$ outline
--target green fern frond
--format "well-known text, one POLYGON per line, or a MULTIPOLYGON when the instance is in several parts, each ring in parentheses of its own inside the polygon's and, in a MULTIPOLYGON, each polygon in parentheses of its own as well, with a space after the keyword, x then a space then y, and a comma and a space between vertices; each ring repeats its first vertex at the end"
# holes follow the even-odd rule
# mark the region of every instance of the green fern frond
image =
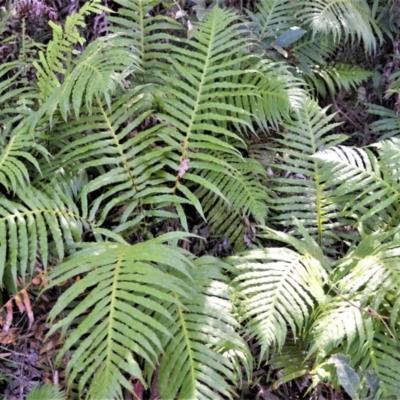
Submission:
POLYGON ((248 70, 243 79, 238 81, 253 88, 250 94, 242 98, 234 97, 236 106, 251 110, 252 114, 251 118, 247 118, 249 125, 252 120, 264 130, 269 131, 272 126, 275 130, 284 121, 290 119, 290 115, 292 111, 300 107, 305 95, 303 82, 298 78, 296 78, 287 64, 274 62, 266 59, 260 61, 248 70))
POLYGON ((23 189, 30 181, 30 176, 27 164, 33 165, 36 169, 36 171, 40 173, 40 167, 38 161, 31 153, 33 150, 46 155, 46 149, 32 140, 22 128, 13 134, 10 131, 9 126, 3 131, 7 136, 11 133, 11 137, 7 138, 0 137, 0 183, 6 190, 15 192, 19 189, 23 189))
POLYGON ((398 202, 400 191, 400 182, 398 178, 399 159, 389 163, 383 161, 385 155, 381 155, 382 161, 369 149, 358 149, 341 146, 318 152, 315 158, 323 162, 321 173, 328 187, 334 188, 333 194, 345 209, 347 215, 356 215, 362 229, 368 234, 378 229, 387 230, 397 226, 400 213, 398 202))
POLYGON ((67 16, 64 28, 51 21, 49 23, 53 32, 53 38, 46 48, 46 53, 39 52, 40 62, 33 63, 37 71, 37 83, 40 93, 40 98, 41 102, 46 102, 56 88, 60 86, 62 82, 60 79, 69 73, 72 67, 71 63, 73 54, 77 54, 77 50, 73 48, 78 44, 82 46, 85 41, 78 31, 80 27, 85 26, 84 17, 91 13, 102 13, 106 8, 100 4, 102 0, 92 0, 85 3, 78 11, 67 16))
POLYGON ((268 353, 271 347, 275 346, 281 349, 287 337, 289 326, 294 337, 300 332, 308 320, 316 303, 324 297, 322 288, 323 282, 321 277, 324 275, 323 268, 320 262, 310 254, 301 255, 289 249, 283 248, 269 248, 261 250, 253 250, 240 256, 235 256, 230 259, 235 266, 238 276, 235 280, 235 285, 241 297, 242 317, 247 323, 247 330, 251 337, 255 337, 261 346, 261 354, 268 353))
POLYGON ((188 286, 195 282, 195 293, 190 296, 177 296, 177 302, 167 306, 173 317, 172 321, 163 317, 163 325, 171 332, 173 336, 164 340, 165 351, 161 360, 158 381, 162 397, 168 399, 215 399, 221 397, 232 399, 234 393, 228 382, 237 382, 235 365, 232 358, 232 353, 241 353, 244 357, 248 377, 250 372, 248 361, 251 357, 248 349, 244 342, 236 332, 238 325, 234 318, 226 279, 222 273, 227 266, 220 261, 211 257, 203 257, 193 262, 196 267, 192 275, 193 282, 185 279, 188 286))
POLYGON ((329 34, 321 34, 315 35, 310 31, 291 46, 289 54, 294 58, 294 64, 307 75, 313 74, 311 69, 324 66, 327 62, 326 60, 331 57, 336 49, 337 45, 329 34))
POLYGON ((329 0, 316 0, 314 1, 305 1, 301 3, 305 6, 299 10, 298 18, 310 24, 315 35, 320 32, 332 34, 335 40, 339 41, 343 38, 349 38, 354 42, 358 42, 362 41, 367 51, 376 51, 376 36, 382 41, 382 33, 372 15, 371 9, 366 0, 346 0, 338 2, 333 2, 329 0))
POLYGON ((321 67, 317 66, 312 69, 312 74, 304 76, 309 85, 316 90, 316 94, 325 97, 328 95, 334 96, 341 90, 349 91, 351 88, 356 89, 360 84, 371 76, 372 72, 354 66, 343 64, 329 64, 321 67))
POLYGON ((305 100, 301 105, 293 122, 285 124, 286 132, 279 138, 275 140, 276 144, 270 148, 276 153, 276 161, 273 167, 276 171, 284 171, 273 178, 274 188, 276 195, 272 201, 271 209, 277 213, 272 221, 287 226, 293 226, 293 217, 297 218, 308 228, 310 233, 314 236, 319 244, 327 244, 332 233, 330 228, 341 225, 344 221, 337 221, 337 207, 331 200, 331 194, 328 187, 325 183, 326 178, 322 176, 321 166, 313 156, 322 148, 330 148, 344 139, 344 135, 327 134, 339 124, 331 122, 333 115, 327 116, 325 110, 321 110, 313 100, 305 100))
POLYGON ((164 123, 163 133, 166 143, 175 147, 175 154, 179 157, 173 168, 175 173, 174 193, 184 192, 185 196, 195 197, 190 193, 185 181, 203 186, 222 197, 221 191, 214 185, 191 172, 192 169, 213 170, 218 169, 232 174, 233 168, 224 159, 227 154, 240 156, 238 150, 232 145, 232 141, 242 142, 239 136, 231 130, 232 125, 248 126, 246 118, 251 112, 233 104, 227 104, 219 99, 233 96, 251 94, 252 85, 241 83, 229 83, 230 80, 245 74, 241 69, 242 57, 234 57, 237 51, 246 46, 245 40, 236 37, 237 17, 234 13, 222 10, 216 7, 208 15, 206 20, 198 24, 192 39, 183 41, 187 48, 175 46, 170 55, 171 64, 178 73, 178 77, 161 75, 166 84, 168 96, 158 99, 163 112, 157 115, 164 123))
POLYGON ((400 137, 400 119, 397 112, 382 106, 380 106, 373 104, 369 104, 367 111, 369 114, 377 116, 377 120, 373 122, 369 125, 371 133, 377 135, 377 140, 385 140, 392 137, 400 137))
POLYGON ((35 100, 37 96, 32 92, 32 88, 27 81, 21 78, 22 72, 27 67, 25 63, 18 61, 14 61, 12 62, 5 62, 0 65, 0 106, 1 104, 0 114, 3 124, 7 122, 7 117, 13 117, 13 121, 17 120, 22 118, 23 111, 23 107, 17 107, 29 102, 35 100))
POLYGON ((129 74, 138 69, 135 55, 129 49, 129 43, 117 36, 111 36, 103 37, 89 44, 83 52, 77 59, 74 66, 70 72, 64 76, 63 82, 53 87, 46 100, 32 120, 32 124, 37 124, 41 117, 47 115, 50 121, 57 107, 65 121, 73 111, 76 117, 80 116, 83 102, 88 112, 91 112, 93 99, 96 97, 103 99, 103 97, 110 106, 110 93, 114 92, 118 86, 123 86, 124 80, 129 74))
POLYGON ((185 234, 173 233, 142 243, 134 244, 105 242, 79 245, 80 250, 73 254, 50 273, 50 288, 72 277, 84 275, 82 279, 67 289, 60 297, 50 313, 50 319, 54 322, 64 310, 68 310, 67 314, 52 327, 51 333, 62 327, 72 329, 59 355, 59 361, 67 351, 74 350, 67 369, 69 386, 77 379, 80 393, 89 387, 87 395, 91 398, 122 398, 122 388, 132 392, 132 387, 124 374, 143 380, 138 357, 145 359, 154 369, 159 355, 163 349, 161 338, 172 337, 177 334, 160 321, 160 315, 168 320, 175 320, 169 306, 182 307, 181 298, 190 297, 194 291, 182 277, 187 277, 191 282, 194 266, 181 249, 163 244, 169 240, 183 239, 185 234), (171 271, 178 271, 181 277, 177 278, 171 271))
POLYGON ((385 399, 396 398, 400 392, 400 383, 398 377, 398 372, 400 369, 400 352, 397 347, 400 338, 396 330, 394 338, 382 323, 376 322, 373 327, 374 331, 374 336, 372 341, 365 343, 362 349, 352 354, 352 364, 359 363, 364 371, 371 370, 375 372, 381 381, 377 392, 373 399, 385 399))
POLYGON ((24 281, 28 274, 32 274, 37 258, 41 259, 44 268, 48 267, 49 254, 54 250, 54 255, 59 260, 64 259, 65 247, 75 242, 79 242, 84 228, 88 226, 87 222, 82 219, 75 203, 54 185, 51 192, 44 189, 39 191, 30 186, 16 191, 17 198, 10 200, 4 197, 0 197, 0 283, 6 275, 12 279, 6 279, 10 290, 14 292, 18 273, 24 281))
MULTIPOLYGON (((400 296, 400 269, 398 266, 398 258, 400 255, 400 248, 398 243, 382 244, 375 249, 370 240, 370 246, 366 249, 364 245, 361 250, 356 249, 353 256, 359 262, 355 262, 348 274, 340 280, 339 288, 342 293, 346 295, 362 291, 364 297, 374 296, 373 307, 378 308, 386 295, 390 295, 396 298, 400 296), (363 257, 360 259, 361 253, 363 257)), ((376 243, 379 237, 373 238, 376 243)))
POLYGON ((30 391, 26 397, 26 400, 66 400, 66 395, 58 386, 45 384, 39 388, 35 387, 30 391))
POLYGON ((370 316, 362 312, 363 303, 355 299, 353 295, 350 301, 344 297, 337 297, 329 298, 319 306, 319 310, 316 312, 314 325, 311 330, 312 336, 312 345, 310 346, 309 355, 317 353, 321 357, 331 354, 334 349, 345 345, 346 352, 349 352, 351 346, 354 344, 360 348, 366 341, 370 340, 373 334, 373 330, 370 316))
POLYGON ((246 12, 250 17, 255 27, 253 34, 259 42, 263 42, 268 38, 275 38, 278 31, 279 32, 288 29, 296 24, 293 12, 293 4, 292 4, 286 0, 260 0, 260 2, 255 4, 258 13, 254 13, 247 9, 246 12))
POLYGON ((151 12, 157 4, 152 0, 143 0, 139 1, 127 0, 117 0, 114 2, 121 6, 118 10, 118 16, 111 16, 107 19, 113 24, 110 28, 110 32, 113 32, 129 40, 136 56, 138 61, 138 65, 141 71, 138 77, 142 84, 155 79, 157 74, 162 70, 167 68, 166 60, 169 52, 172 48, 171 42, 173 38, 168 32, 172 32, 183 28, 182 26, 172 19, 162 15, 151 17, 151 12))
POLYGON ((230 158, 229 163, 234 167, 235 171, 232 175, 223 174, 213 171, 199 172, 200 176, 216 185, 221 191, 228 202, 204 188, 200 188, 194 193, 196 197, 200 199, 208 222, 211 226, 211 236, 217 236, 222 239, 226 239, 230 244, 234 244, 236 249, 243 249, 247 246, 250 246, 254 233, 252 229, 251 223, 265 225, 268 212, 269 197, 268 190, 266 183, 266 173, 264 167, 254 159, 248 158, 241 160, 230 158))
POLYGON ((279 370, 279 376, 281 377, 274 382, 274 388, 278 387, 283 383, 289 382, 300 377, 302 377, 310 373, 313 367, 313 360, 309 358, 306 358, 307 354, 305 343, 300 340, 293 341, 287 340, 282 349, 276 352, 271 351, 271 355, 268 364, 274 369, 279 370))

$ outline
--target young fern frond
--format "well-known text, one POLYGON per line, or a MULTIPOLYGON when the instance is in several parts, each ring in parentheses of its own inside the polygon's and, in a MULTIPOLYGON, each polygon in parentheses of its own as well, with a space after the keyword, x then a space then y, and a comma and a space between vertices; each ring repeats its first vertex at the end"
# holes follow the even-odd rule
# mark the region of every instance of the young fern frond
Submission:
POLYGON ((81 108, 84 104, 88 113, 92 111, 93 98, 96 96, 104 100, 110 105, 110 94, 114 92, 118 86, 123 86, 124 79, 131 73, 138 70, 137 61, 135 55, 130 52, 128 42, 117 36, 109 36, 104 38, 100 38, 94 42, 90 43, 87 47, 77 59, 72 70, 65 74, 62 83, 54 87, 52 91, 46 96, 46 100, 35 115, 28 122, 35 126, 44 115, 51 121, 54 112, 58 109, 65 122, 73 112, 77 118, 81 113, 81 108))
POLYGON ((79 53, 75 48, 76 44, 82 46, 86 40, 79 34, 79 28, 85 26, 84 17, 91 13, 100 13, 106 9, 100 4, 102 0, 90 0, 83 5, 78 11, 67 16, 64 27, 58 25, 51 21, 49 23, 53 31, 53 39, 48 45, 45 53, 39 52, 40 62, 34 62, 33 64, 37 71, 37 83, 40 95, 39 96, 42 103, 46 102, 55 89, 61 85, 63 79, 69 72, 71 68, 72 55, 79 53))

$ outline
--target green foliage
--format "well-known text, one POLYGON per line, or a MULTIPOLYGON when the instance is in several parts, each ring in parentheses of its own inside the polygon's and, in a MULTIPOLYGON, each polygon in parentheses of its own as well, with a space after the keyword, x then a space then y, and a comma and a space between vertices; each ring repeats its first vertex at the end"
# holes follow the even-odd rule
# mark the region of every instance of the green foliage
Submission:
POLYGON ((29 393, 26 398, 28 400, 65 400, 66 398, 65 394, 63 391, 62 392, 58 386, 43 385, 42 387, 38 388, 39 387, 34 387, 29 393))
MULTIPOLYGON (((192 19, 187 30, 179 22, 154 11, 158 3, 152 0, 115 0, 120 8, 109 17, 110 33, 86 44, 82 32, 87 15, 110 11, 94 0, 66 19, 64 26, 51 23, 53 38, 34 59, 35 79, 26 84, 26 63, 11 61, 0 66, 0 96, 2 123, 0 141, 0 285, 15 293, 19 282, 29 282, 38 263, 48 272, 47 291, 72 281, 59 297, 50 314, 51 334, 60 329, 64 340, 57 362, 70 355, 66 373, 70 392, 84 398, 124 398, 125 392, 132 392, 132 378, 166 399, 235 398, 244 380, 251 382, 253 361, 248 343, 253 340, 260 345, 258 358, 284 373, 275 386, 310 373, 313 379, 311 389, 326 379, 337 388, 341 385, 352 398, 383 398, 400 392, 397 373, 400 367, 398 344, 400 283, 399 202, 400 141, 395 139, 397 116, 384 108, 371 107, 372 113, 388 117, 373 124, 374 133, 392 138, 366 148, 346 147, 329 107, 321 108, 313 95, 325 97, 355 89, 372 74, 333 58, 346 41, 362 44, 371 55, 384 34, 376 15, 387 18, 385 8, 363 0, 323 1, 260 0, 245 22, 232 10, 216 6, 206 11, 198 4, 199 21, 192 19), (193 250, 202 226, 206 226, 207 240, 216 242, 215 248, 234 249, 228 263, 210 255, 209 245, 199 254, 193 250)), ((40 396, 62 396, 46 386, 40 396)))

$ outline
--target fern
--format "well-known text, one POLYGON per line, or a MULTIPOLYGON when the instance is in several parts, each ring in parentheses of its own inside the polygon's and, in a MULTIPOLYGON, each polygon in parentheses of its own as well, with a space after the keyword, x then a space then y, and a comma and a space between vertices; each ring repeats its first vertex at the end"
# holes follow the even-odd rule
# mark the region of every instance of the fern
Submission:
POLYGON ((52 321, 71 304, 68 314, 53 326, 51 332, 61 327, 67 328, 75 325, 74 320, 81 316, 77 325, 68 338, 58 359, 70 349, 77 347, 69 365, 69 383, 79 376, 79 389, 81 393, 90 379, 97 383, 90 386, 89 397, 122 398, 122 388, 133 390, 124 376, 124 372, 143 380, 137 356, 146 360, 154 371, 160 353, 165 350, 165 362, 161 362, 159 382, 169 381, 170 385, 161 385, 167 397, 174 396, 179 392, 179 398, 209 398, 215 384, 227 396, 231 391, 220 376, 229 372, 233 378, 233 367, 230 359, 213 352, 208 346, 224 346, 224 340, 243 351, 245 347, 234 330, 235 320, 229 316, 229 302, 226 296, 222 275, 218 273, 211 258, 192 262, 180 248, 163 245, 168 240, 185 238, 181 233, 174 233, 134 245, 123 243, 101 243, 84 246, 51 273, 51 287, 69 278, 85 273, 85 277, 66 291, 60 298, 50 314, 52 321), (76 300, 88 289, 92 293, 77 304, 76 300), (198 283, 199 287, 190 287, 193 281, 198 283), (203 325, 204 333, 198 330, 203 325), (213 336, 208 335, 213 328, 213 336), (89 314, 84 316, 88 308, 89 314), (80 340, 84 334, 86 339, 80 340))
MULTIPOLYGON (((168 309, 173 315, 173 320, 162 319, 163 323, 173 334, 173 338, 165 338, 165 352, 162 357, 159 373, 159 383, 161 390, 161 395, 165 398, 179 398, 214 399, 219 394, 231 399, 234 393, 225 379, 236 382, 236 373, 233 361, 228 352, 242 353, 249 362, 251 358, 245 344, 235 330, 238 326, 233 316, 231 303, 228 296, 228 289, 225 278, 222 273, 225 266, 211 257, 206 257, 193 261, 196 267, 193 278, 197 285, 196 293, 189 297, 178 296, 183 305, 173 304, 168 305, 168 309)), ((249 364, 246 369, 248 376, 251 368, 249 364)), ((186 279, 188 286, 191 282, 186 279)))
POLYGON ((343 135, 327 134, 338 125, 331 122, 333 115, 327 117, 314 101, 306 100, 298 112, 294 121, 285 125, 286 131, 283 137, 278 139, 272 149, 276 155, 275 169, 285 171, 279 174, 273 179, 274 184, 274 191, 281 193, 274 198, 272 208, 276 213, 274 222, 288 226, 293 226, 292 218, 295 217, 303 222, 320 245, 327 245, 332 234, 331 228, 342 225, 344 221, 335 221, 339 207, 331 201, 330 187, 325 182, 327 178, 321 174, 321 167, 313 156, 320 148, 329 148, 344 139, 343 135))
POLYGON ((317 301, 321 301, 324 296, 322 289, 324 273, 324 264, 299 242, 298 243, 304 254, 299 254, 289 249, 281 248, 273 248, 253 250, 244 255, 231 258, 238 275, 236 279, 236 287, 242 298, 242 316, 247 322, 247 332, 261 344, 261 355, 269 352, 272 346, 281 349, 286 340, 289 326, 294 338, 308 322, 312 310, 317 301))
POLYGON ((316 67, 311 75, 305 77, 306 81, 310 82, 310 86, 315 88, 317 94, 325 98, 327 94, 334 96, 341 90, 349 91, 351 88, 356 89, 364 81, 372 75, 372 73, 357 67, 343 64, 337 64, 335 65, 327 65, 321 68, 316 67))
MULTIPOLYGON (((374 370, 382 383, 376 398, 399 392, 395 372, 399 369, 398 339, 399 283, 398 258, 399 140, 384 141, 363 150, 339 145, 346 137, 336 133, 339 124, 306 93, 311 90, 321 96, 355 88, 370 75, 360 68, 329 62, 346 39, 362 44, 370 54, 382 38, 382 25, 374 19, 381 10, 376 1, 371 8, 365 0, 325 1, 260 0, 245 22, 232 10, 210 7, 187 31, 176 21, 158 14, 154 0, 115 0, 120 8, 109 17, 111 33, 86 45, 80 31, 87 15, 111 11, 92 0, 66 19, 65 26, 51 24, 53 37, 34 61, 37 87, 25 86, 20 62, 1 65, 0 100, 4 119, 0 141, 0 281, 11 292, 17 290, 17 282, 26 280, 38 262, 50 270, 47 290, 74 281, 60 296, 50 314, 51 334, 60 329, 64 341, 57 363, 68 353, 67 386, 86 398, 124 398, 126 390, 133 393, 131 378, 155 389, 162 398, 193 399, 235 398, 243 377, 251 381, 253 359, 245 341, 256 340, 261 346, 259 357, 284 373, 275 386, 310 373, 316 386, 325 376, 338 385, 337 353, 351 357, 346 365, 360 376, 374 370), (198 217, 203 218, 209 237, 222 239, 216 246, 233 245, 236 251, 249 246, 250 250, 229 258, 230 265, 210 256, 198 257, 188 252, 186 240, 198 217), (265 225, 272 224, 288 233, 273 230, 265 225)), ((386 114, 390 120, 376 125, 376 131, 395 135, 394 115, 386 114)))
POLYGON ((353 41, 358 42, 362 41, 367 51, 376 51, 376 40, 375 33, 382 42, 382 33, 375 21, 372 15, 371 10, 366 0, 347 0, 339 2, 331 2, 327 0, 317 0, 312 2, 303 2, 304 6, 299 13, 298 18, 310 23, 314 33, 322 32, 332 34, 334 39, 338 41, 344 37, 349 38, 353 41))
POLYGON ((79 242, 84 228, 88 227, 88 222, 83 219, 72 199, 67 197, 57 186, 53 186, 53 192, 44 189, 40 191, 32 187, 16 191, 17 198, 13 201, 5 198, 0 198, 0 236, 1 240, 0 251, 0 282, 5 281, 10 291, 14 292, 16 288, 17 274, 26 279, 27 274, 33 274, 33 269, 39 254, 43 265, 47 267, 50 253, 54 245, 54 256, 59 260, 64 259, 65 247, 74 242, 79 242), (53 240, 47 239, 50 233, 53 240))
POLYGON ((396 111, 380 106, 370 104, 367 110, 370 114, 378 117, 378 119, 370 124, 370 128, 373 134, 375 134, 379 140, 385 140, 394 137, 398 136, 400 132, 400 121, 396 111))
MULTIPOLYGON (((346 210, 347 215, 356 215, 360 230, 368 234, 379 229, 384 231, 393 230, 397 225, 399 213, 397 201, 399 197, 399 182, 397 172, 398 167, 397 160, 389 161, 392 156, 384 142, 380 147, 387 150, 382 151, 381 162, 370 149, 356 149, 345 147, 332 148, 319 153, 316 158, 325 161, 322 173, 327 182, 327 186, 336 187, 335 194, 346 210)), ((394 146, 398 146, 397 140, 392 139, 394 146)))

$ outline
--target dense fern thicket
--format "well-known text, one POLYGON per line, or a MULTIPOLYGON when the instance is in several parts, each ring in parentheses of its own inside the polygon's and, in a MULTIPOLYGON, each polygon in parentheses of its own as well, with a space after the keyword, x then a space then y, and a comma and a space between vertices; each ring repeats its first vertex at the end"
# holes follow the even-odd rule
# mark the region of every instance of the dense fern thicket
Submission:
MULTIPOLYGON (((43 302, 56 297, 48 313, 45 342, 52 353, 52 376, 41 389, 34 388, 27 398, 120 399, 129 397, 159 399, 314 398, 397 399, 400 392, 399 312, 400 308, 400 217, 399 28, 400 6, 396 0, 329 0, 189 1, 128 0, 71 2, 35 0, 10 1, 1 9, 0 124, 0 225, 1 343, 11 349, 16 333, 31 330, 43 302), (14 309, 27 316, 27 324, 17 331, 14 309)), ((13 381, 13 375, 0 368, 0 380, 13 381)), ((19 391, 21 396, 32 387, 31 383, 19 391)), ((6 370, 14 368, 10 358, 6 370)))

